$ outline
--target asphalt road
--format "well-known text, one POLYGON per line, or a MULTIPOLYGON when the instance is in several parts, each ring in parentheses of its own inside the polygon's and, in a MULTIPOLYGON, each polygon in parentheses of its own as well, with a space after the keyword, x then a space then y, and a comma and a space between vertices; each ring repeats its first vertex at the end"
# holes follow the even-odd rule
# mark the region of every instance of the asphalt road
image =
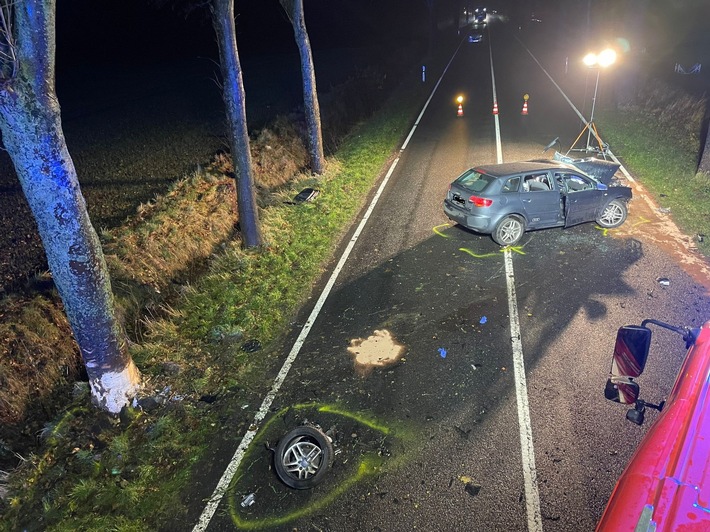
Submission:
MULTIPOLYGON (((569 145, 580 129, 577 117, 546 75, 523 45, 535 54, 534 35, 521 35, 504 25, 493 25, 483 44, 463 43, 397 164, 283 383, 239 466, 207 529, 212 531, 242 529, 362 531, 459 530, 593 530, 617 479, 646 429, 624 421, 624 407, 605 402, 603 392, 617 327, 651 317, 679 325, 700 325, 708 316, 707 292, 647 230, 658 223, 640 197, 633 200, 628 222, 617 231, 602 231, 593 224, 528 233, 520 246, 505 254, 491 239, 450 224, 441 211, 448 183, 468 166, 497 161, 490 57, 496 77, 503 160, 509 161, 540 157, 543 146, 556 135, 569 145), (311 490, 293 490, 279 482, 271 466, 271 447, 282 435, 305 421, 318 424, 332 436, 335 453, 332 469, 321 484, 311 490), (457 117, 454 97, 464 94, 464 117, 457 117), (355 357, 374 353, 375 364, 358 363, 355 357), (530 95, 528 116, 520 116, 525 92, 530 95), (524 364, 524 375, 516 374, 516 349, 524 364), (242 507, 241 500, 254 492, 254 505, 242 507), (657 283, 660 276, 670 279, 669 287, 657 283)), ((669 392, 684 352, 680 338, 659 330, 654 335, 647 371, 640 380, 643 398, 658 402, 669 392)), ((288 342, 271 348, 285 358, 301 329, 295 329, 288 342)), ((196 484, 195 500, 207 498, 215 483, 196 484)), ((557 81, 574 92, 584 86, 579 78, 557 81)), ((245 407, 245 415, 253 416, 259 405, 245 407)), ((300 323, 307 323, 311 308, 305 308, 300 323)), ((560 65, 547 65, 554 78, 560 65)))

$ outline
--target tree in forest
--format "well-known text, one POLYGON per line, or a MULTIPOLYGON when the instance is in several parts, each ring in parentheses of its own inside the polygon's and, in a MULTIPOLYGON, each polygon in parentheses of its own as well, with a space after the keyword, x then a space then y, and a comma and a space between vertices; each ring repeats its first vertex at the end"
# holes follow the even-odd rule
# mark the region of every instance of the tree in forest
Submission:
POLYGON ((140 375, 127 350, 124 333, 116 317, 109 276, 98 237, 90 221, 73 162, 67 148, 60 118, 60 109, 55 89, 56 0, 0 0, 0 130, 3 144, 10 156, 39 230, 51 272, 88 373, 94 404, 111 413, 118 413, 135 395, 140 385, 140 375))
POLYGON ((222 88, 228 123, 230 144, 237 186, 237 202, 239 221, 244 246, 248 248, 257 247, 263 243, 259 225, 247 123, 245 97, 241 65, 237 46, 234 7, 234 0, 212 0, 210 4, 213 25, 216 32, 222 78, 222 88))
POLYGON ((324 157, 319 102, 317 96, 315 72, 310 43, 305 23, 303 0, 279 0, 293 27, 294 33, 300 56, 305 116, 306 121, 308 142, 311 164, 311 170, 316 174, 322 174, 324 170, 324 157))

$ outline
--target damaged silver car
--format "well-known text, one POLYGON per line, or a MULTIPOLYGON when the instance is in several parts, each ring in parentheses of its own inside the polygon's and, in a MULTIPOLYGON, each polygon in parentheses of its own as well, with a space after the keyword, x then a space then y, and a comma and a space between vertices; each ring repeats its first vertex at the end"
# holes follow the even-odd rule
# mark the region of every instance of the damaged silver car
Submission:
POLYGON ((543 159, 481 166, 468 169, 450 184, 444 203, 444 212, 450 220, 478 233, 489 234, 495 242, 502 246, 512 246, 519 242, 526 231, 555 227, 566 227, 594 221, 603 228, 616 228, 626 220, 632 192, 629 187, 616 185, 613 180, 619 164, 595 158, 573 159, 556 153, 555 160, 543 159))

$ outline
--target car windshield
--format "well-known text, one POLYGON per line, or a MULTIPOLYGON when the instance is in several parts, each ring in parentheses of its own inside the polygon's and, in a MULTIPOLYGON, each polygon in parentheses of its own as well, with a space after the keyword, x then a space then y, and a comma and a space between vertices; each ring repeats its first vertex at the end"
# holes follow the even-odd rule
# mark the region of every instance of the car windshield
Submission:
POLYGON ((457 178, 455 182, 458 185, 475 192, 481 192, 485 190, 489 184, 495 180, 495 177, 485 174, 480 173, 473 169, 470 169, 457 178))

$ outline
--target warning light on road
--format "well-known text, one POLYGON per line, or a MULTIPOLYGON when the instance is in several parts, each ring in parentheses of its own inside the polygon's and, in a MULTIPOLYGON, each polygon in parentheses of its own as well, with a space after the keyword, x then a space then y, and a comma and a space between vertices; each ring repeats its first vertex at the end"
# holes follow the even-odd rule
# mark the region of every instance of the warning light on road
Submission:
POLYGON ((464 99, 462 95, 460 95, 456 98, 456 102, 458 103, 457 113, 457 117, 462 117, 463 115, 463 109, 462 105, 463 99, 464 99))
POLYGON ((526 101, 526 103, 529 99, 529 94, 525 93, 523 97, 524 101, 526 101))

